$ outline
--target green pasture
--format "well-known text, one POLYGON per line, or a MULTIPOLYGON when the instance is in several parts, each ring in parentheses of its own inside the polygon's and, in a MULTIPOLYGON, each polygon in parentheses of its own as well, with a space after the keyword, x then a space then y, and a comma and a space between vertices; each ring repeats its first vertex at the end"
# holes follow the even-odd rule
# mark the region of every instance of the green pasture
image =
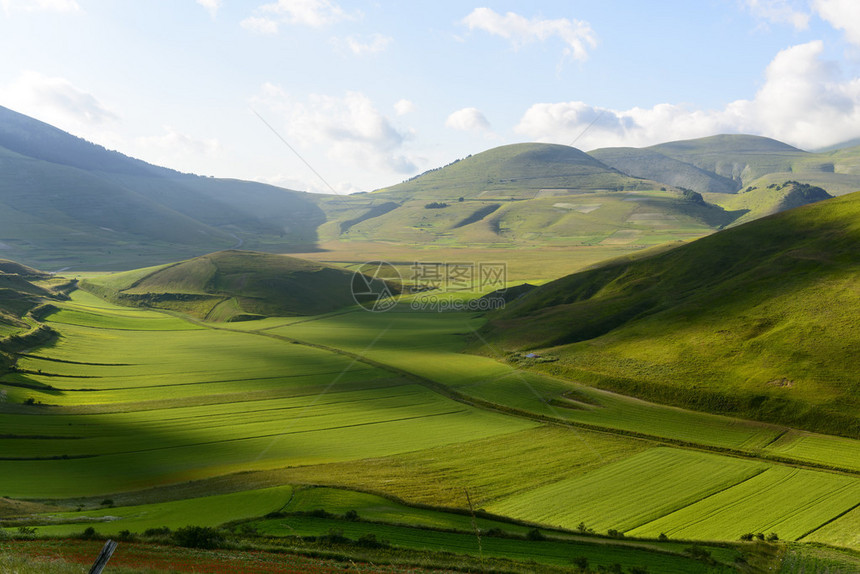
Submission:
POLYGON ((797 460, 817 462, 828 461, 834 466, 856 470, 860 470, 860 441, 844 438, 801 431, 791 430, 767 447, 766 452, 771 452, 797 460))
MULTIPOLYGON (((748 479, 764 471, 767 465, 758 462, 668 448, 655 448, 605 466, 581 476, 568 479, 501 500, 490 505, 488 509, 494 513, 573 530, 581 522, 603 534, 609 529, 626 532, 748 479)), ((725 535, 714 535, 712 539, 726 539, 725 535)))
MULTIPOLYGON (((255 482, 337 486, 397 496, 406 502, 465 509, 467 491, 476 508, 533 522, 576 528, 580 522, 603 533, 610 528, 655 537, 664 531, 674 538, 735 540, 739 534, 684 512, 759 480, 791 469, 751 458, 769 443, 776 450, 808 438, 804 460, 833 457, 845 452, 820 435, 780 436, 781 428, 646 403, 516 368, 517 364, 458 352, 484 320, 471 313, 349 312, 314 318, 272 319, 235 325, 202 326, 162 312, 117 307, 77 292, 46 320, 60 335, 58 341, 20 357, 19 372, 5 375, 0 386, 35 397, 43 405, 7 405, 0 421, 0 450, 3 454, 0 494, 15 498, 55 499, 119 495, 134 503, 134 493, 155 487, 171 488, 194 481, 222 481, 211 494, 258 487, 255 482), (631 434, 748 451, 747 459, 656 445, 631 434), (588 425, 590 429, 555 426, 504 413, 507 408, 588 425), (502 412, 484 409, 446 397, 439 384, 455 393, 499 405, 502 412)), ((792 522, 778 534, 798 537, 828 523, 834 540, 845 540, 846 503, 860 487, 855 477, 804 470, 797 474, 839 489, 826 496, 807 498, 802 519, 789 512, 775 515, 792 522)), ((338 509, 359 505, 370 518, 386 522, 415 521, 415 525, 462 524, 463 516, 402 509, 356 494, 334 493, 320 504, 338 509)), ((767 496, 799 500, 797 478, 767 482, 767 496)), ((300 491, 293 509, 305 509, 320 502, 300 497, 334 491, 300 491)), ((740 505, 724 516, 736 526, 751 518, 740 505)), ((767 517, 774 504, 757 514, 767 517)))
POLYGON ((680 555, 640 548, 608 543, 602 541, 590 543, 553 540, 535 541, 482 535, 479 546, 475 533, 446 532, 375 523, 355 522, 307 516, 290 516, 283 518, 264 520, 252 524, 260 534, 268 536, 323 536, 334 530, 353 540, 372 534, 379 540, 385 540, 397 547, 480 556, 487 558, 504 558, 521 561, 533 561, 538 564, 566 565, 572 567, 574 558, 585 557, 593 567, 609 567, 617 562, 627 569, 631 567, 645 567, 650 571, 663 573, 732 572, 731 568, 724 566, 711 566, 680 555))
POLYGON ((860 498, 860 482, 853 477, 781 466, 774 466, 766 471, 738 484, 633 530, 632 535, 653 536, 663 532, 671 537, 715 539, 736 539, 745 533, 776 532, 782 539, 793 540, 799 539, 855 506, 860 498))
POLYGON ((778 427, 679 409, 645 402, 532 372, 522 371, 493 358, 459 353, 468 339, 475 338, 484 319, 474 314, 417 313, 397 312, 373 314, 358 311, 309 321, 296 322, 279 327, 274 325, 266 331, 350 351, 438 382, 466 395, 547 416, 628 431, 716 446, 736 448, 755 448, 763 446, 778 436, 782 429, 778 427), (582 394, 586 403, 564 400, 567 393, 582 394))
MULTIPOLYGON (((253 518, 277 511, 289 502, 293 489, 289 486, 271 488, 142 505, 105 508, 98 510, 88 510, 76 512, 61 512, 37 516, 41 524, 37 531, 40 535, 57 536, 67 536, 79 533, 91 526, 101 535, 115 536, 124 530, 140 534, 147 529, 165 527, 175 529, 193 525, 214 527, 230 521, 253 518)), ((14 532, 15 528, 7 528, 7 532, 14 532)))
POLYGON ((860 504, 843 515, 823 525, 803 538, 802 541, 807 542, 816 542, 847 547, 860 551, 860 504))

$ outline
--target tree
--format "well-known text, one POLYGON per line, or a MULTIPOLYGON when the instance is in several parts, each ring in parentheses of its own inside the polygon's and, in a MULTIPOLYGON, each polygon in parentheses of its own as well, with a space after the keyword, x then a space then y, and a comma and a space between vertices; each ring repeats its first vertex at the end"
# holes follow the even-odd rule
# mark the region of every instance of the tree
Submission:
POLYGON ((224 535, 219 531, 210 527, 192 526, 188 526, 179 529, 174 532, 172 536, 174 542, 182 547, 195 548, 210 549, 219 547, 224 541, 224 535))

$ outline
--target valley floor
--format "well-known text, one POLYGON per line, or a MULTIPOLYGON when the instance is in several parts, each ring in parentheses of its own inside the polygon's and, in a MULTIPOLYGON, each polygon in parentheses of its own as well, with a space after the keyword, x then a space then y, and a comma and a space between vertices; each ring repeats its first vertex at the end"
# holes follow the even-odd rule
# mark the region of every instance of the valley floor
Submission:
MULTIPOLYGON (((435 551, 459 537, 474 543, 469 509, 501 523, 479 526, 519 536, 537 526, 569 536, 580 533, 612 534, 600 543, 658 544, 657 537, 683 541, 676 548, 660 547, 657 555, 687 562, 670 571, 691 571, 684 550, 696 539, 726 568, 737 568, 738 551, 724 546, 747 534, 776 535, 780 540, 821 543, 860 551, 860 442, 652 404, 512 367, 492 358, 461 354, 466 335, 475 338, 483 318, 469 313, 413 312, 406 307, 383 313, 353 311, 312 318, 274 318, 243 323, 207 324, 171 313, 117 307, 79 290, 46 321, 61 334, 55 344, 23 354, 16 371, 0 379, 7 398, 0 421, 1 495, 40 503, 27 518, 5 519, 5 531, 12 536, 21 528, 37 528, 39 535, 68 536, 91 526, 101 536, 163 527, 215 526, 234 521, 246 521, 245 532, 268 536, 321 535, 344 526, 295 514, 320 509, 340 517, 350 509, 369 520, 451 530, 446 543, 424 533, 406 546, 435 551), (334 487, 300 504, 301 485, 334 487), (283 515, 267 522, 253 520, 279 511, 283 515)), ((513 549, 514 542, 488 537, 483 550, 491 557, 493 544, 513 549)), ((589 546, 590 564, 613 564, 589 546)), ((642 563, 637 555, 621 560, 629 568, 642 563)), ((14 512, 0 499, 0 519, 14 512)), ((385 537, 410 539, 395 528, 385 537)), ((564 563, 570 564, 570 547, 563 547, 564 563)), ((348 537, 368 533, 357 527, 348 537)))

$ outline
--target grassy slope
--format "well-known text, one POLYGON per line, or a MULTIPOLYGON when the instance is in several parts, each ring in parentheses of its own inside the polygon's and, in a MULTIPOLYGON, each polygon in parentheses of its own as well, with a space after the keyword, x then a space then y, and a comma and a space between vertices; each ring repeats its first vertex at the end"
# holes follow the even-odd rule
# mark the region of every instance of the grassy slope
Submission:
POLYGON ((733 180, 699 168, 689 163, 675 159, 651 149, 629 148, 604 148, 590 151, 589 155, 627 174, 652 180, 677 187, 683 187, 702 193, 735 193, 740 185, 733 180))
POLYGON ((306 315, 324 313, 342 307, 355 304, 351 291, 353 273, 327 265, 286 256, 231 250, 216 253, 173 264, 84 280, 83 286, 120 302, 183 311, 200 318, 221 321, 264 315, 306 315))
POLYGON ((76 267, 125 269, 229 247, 241 242, 258 249, 306 249, 316 243, 316 227, 326 219, 312 195, 251 182, 200 177, 161 168, 105 149, 33 119, 0 107, 0 248, 15 259, 45 267, 76 267))
POLYGON ((860 148, 856 147, 821 153, 806 152, 769 138, 743 135, 720 135, 705 138, 660 144, 646 149, 658 152, 677 160, 689 163, 699 168, 736 181, 743 187, 755 184, 760 178, 769 177, 778 182, 794 179, 806 183, 823 187, 834 196, 860 190, 860 179, 857 167, 860 162, 860 148))
POLYGON ((441 247, 478 245, 496 247, 625 245, 635 249, 672 240, 698 237, 732 221, 734 216, 713 205, 687 202, 675 191, 660 190, 660 183, 629 177, 572 147, 546 144, 515 144, 495 148, 421 175, 408 181, 373 193, 341 198, 324 198, 321 204, 330 220, 318 230, 323 241, 395 242, 413 245, 441 247))
POLYGON ((607 166, 573 147, 551 144, 528 143, 502 146, 469 157, 439 169, 429 171, 406 182, 380 190, 374 193, 392 197, 420 197, 424 199, 440 199, 455 200, 459 197, 476 198, 480 196, 530 198, 540 189, 612 190, 621 189, 638 189, 641 182, 607 166))
POLYGON ((860 234, 860 194, 854 194, 786 212, 719 233, 655 257, 603 267, 554 281, 498 313, 483 334, 507 349, 552 347, 561 360, 553 365, 553 371, 629 393, 701 409, 727 412, 850 436, 860 436, 860 421, 857 417, 860 394, 853 352, 859 342, 856 327, 860 305, 857 246, 860 234))

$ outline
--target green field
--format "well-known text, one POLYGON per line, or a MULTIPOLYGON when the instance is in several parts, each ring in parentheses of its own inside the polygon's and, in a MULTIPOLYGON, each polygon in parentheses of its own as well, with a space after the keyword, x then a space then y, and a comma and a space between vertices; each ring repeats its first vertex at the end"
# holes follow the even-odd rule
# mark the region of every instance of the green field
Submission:
MULTIPOLYGON (((484 556, 564 565, 580 553, 594 565, 647 565, 651 571, 682 572, 705 565, 682 556, 686 539, 734 541, 747 531, 775 531, 783 538, 802 538, 856 548, 852 532, 860 486, 857 476, 774 464, 767 456, 850 469, 854 441, 652 404, 517 368, 517 363, 458 353, 485 321, 472 313, 409 312, 407 303, 388 313, 346 312, 311 318, 276 318, 240 323, 202 323, 161 311, 119 307, 80 291, 45 320, 60 336, 54 343, 19 356, 18 371, 2 376, 0 386, 9 396, 0 425, 4 472, 0 479, 3 496, 50 501, 57 509, 30 519, 41 534, 69 535, 91 526, 105 535, 162 526, 209 525, 257 518, 277 510, 289 514, 252 523, 260 534, 318 536, 335 527, 353 540, 371 532, 405 549, 475 553, 467 493, 477 511, 571 531, 545 542, 485 536, 484 556), (580 522, 604 535, 612 529, 653 541, 626 540, 624 547, 575 538, 580 522), (361 521, 291 514, 321 508, 337 515, 356 509, 361 521), (661 548, 650 547, 661 532, 671 537, 661 548), (301 485, 319 485, 364 491, 350 492, 301 485), (113 509, 99 504, 107 497, 117 502, 113 509)), ((531 527, 482 515, 478 527, 523 536, 531 527)), ((732 563, 732 550, 714 548, 713 555, 732 563)))
MULTIPOLYGON (((713 455, 665 448, 655 448, 601 468, 582 476, 567 479, 502 500, 489 506, 489 510, 495 513, 524 519, 543 524, 572 529, 582 522, 600 532, 614 529, 623 532, 629 532, 644 524, 694 503, 710 495, 752 478, 767 468, 765 464, 713 455)), ((726 534, 702 536, 695 530, 682 538, 726 539, 726 534)), ((656 537, 660 532, 649 534, 656 537)))
POLYGON ((860 498, 860 486, 856 478, 785 467, 774 467, 733 487, 729 488, 633 530, 632 534, 646 536, 661 532, 673 537, 736 538, 747 532, 775 532, 783 539, 797 540, 821 526, 831 519, 855 506, 860 498))

